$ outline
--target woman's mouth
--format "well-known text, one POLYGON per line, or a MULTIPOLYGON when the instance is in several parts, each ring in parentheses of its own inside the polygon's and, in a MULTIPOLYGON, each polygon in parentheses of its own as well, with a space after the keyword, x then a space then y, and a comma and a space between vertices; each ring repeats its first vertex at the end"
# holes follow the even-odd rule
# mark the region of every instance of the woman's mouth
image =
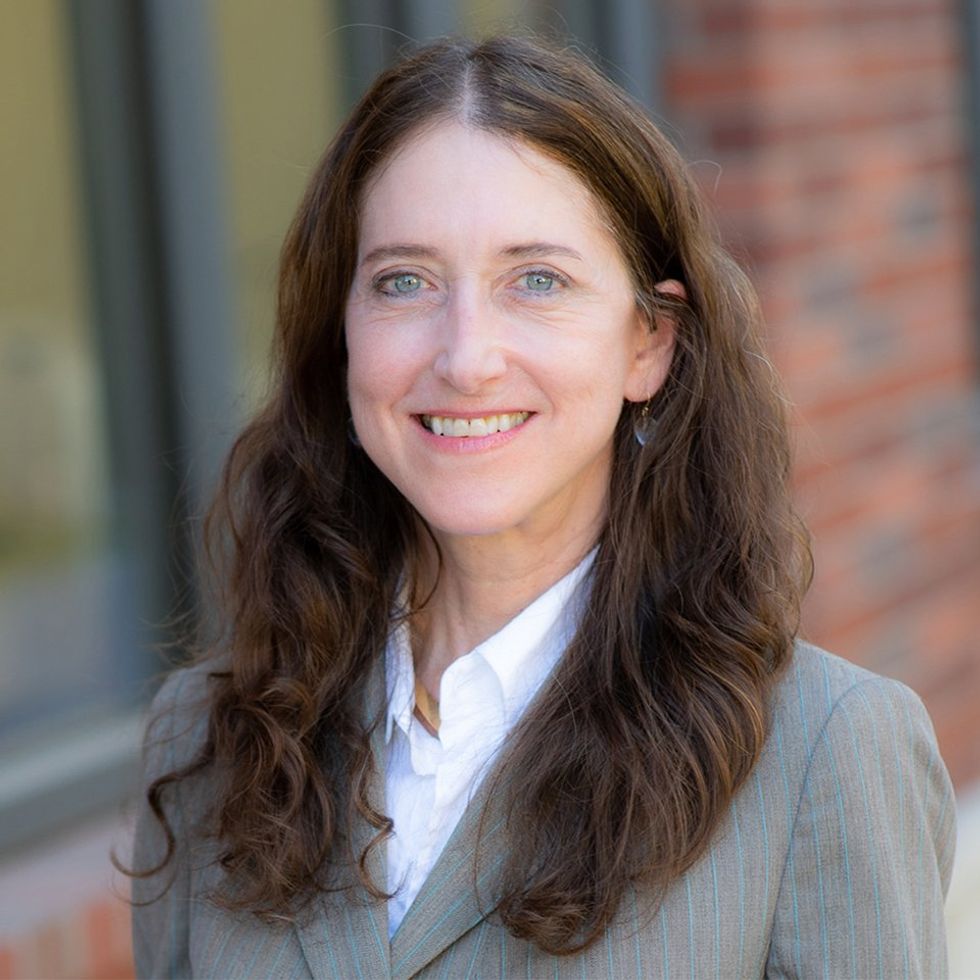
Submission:
POLYGON ((472 418, 465 418, 424 414, 419 416, 422 425, 436 436, 447 436, 459 438, 476 437, 483 437, 500 432, 505 432, 525 422, 531 414, 530 412, 515 412, 472 418))

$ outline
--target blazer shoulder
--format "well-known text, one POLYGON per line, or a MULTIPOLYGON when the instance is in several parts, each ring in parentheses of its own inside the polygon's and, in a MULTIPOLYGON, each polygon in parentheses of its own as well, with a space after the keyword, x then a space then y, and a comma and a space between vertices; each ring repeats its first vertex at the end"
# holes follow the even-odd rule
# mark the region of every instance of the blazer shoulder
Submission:
POLYGON ((798 691, 802 689, 805 693, 831 700, 835 700, 856 685, 886 679, 881 676, 844 658, 803 640, 796 640, 788 668, 782 680, 784 684, 790 682, 798 691))
POLYGON ((931 719, 918 695, 899 681, 881 676, 808 643, 798 642, 788 665, 774 687, 770 699, 771 732, 769 754, 778 749, 779 763, 803 778, 823 746, 832 748, 844 755, 853 754, 855 744, 868 744, 886 730, 908 761, 935 771, 945 784, 948 780, 939 752, 931 719))
POLYGON ((199 752, 206 740, 209 697, 209 676, 216 668, 213 662, 202 662, 190 666, 178 668, 168 675, 154 697, 149 708, 143 747, 143 766, 145 781, 149 782, 164 773, 186 766, 199 752))
POLYGON ((905 685, 856 666, 807 644, 798 644, 787 672, 780 679, 774 705, 772 751, 776 771, 787 773, 794 802, 766 973, 772 976, 945 976, 945 947, 942 931, 942 900, 949 883, 955 842, 955 804, 949 777, 939 752, 931 722, 919 697, 905 685))
POLYGON ((811 749, 833 716, 844 704, 861 703, 871 716, 900 708, 904 714, 925 715, 925 710, 918 695, 901 682, 884 677, 804 641, 797 641, 787 667, 774 686, 771 696, 771 707, 774 725, 788 725, 797 731, 811 749))
POLYGON ((190 977, 193 973, 189 954, 192 914, 200 916, 203 906, 198 903, 197 875, 212 864, 212 854, 199 849, 202 841, 197 834, 196 820, 205 812, 212 794, 206 780, 194 779, 199 787, 190 789, 184 779, 166 784, 152 808, 146 792, 156 780, 186 767, 197 757, 207 738, 209 687, 208 675, 216 668, 210 661, 174 670, 165 680, 150 705, 143 749, 142 786, 136 800, 136 817, 133 842, 132 918, 134 964, 138 977, 190 977))

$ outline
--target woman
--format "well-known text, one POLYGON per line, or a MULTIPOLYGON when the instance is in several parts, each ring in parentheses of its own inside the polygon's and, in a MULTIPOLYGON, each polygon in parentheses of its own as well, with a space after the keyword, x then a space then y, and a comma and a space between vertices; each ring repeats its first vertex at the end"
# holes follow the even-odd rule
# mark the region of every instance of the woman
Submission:
POLYGON ((939 976, 945 968, 941 910, 953 840, 950 786, 921 703, 904 688, 793 640, 809 554, 789 502, 787 440, 777 384, 758 342, 759 312, 750 286, 720 247, 692 181, 673 149, 635 105, 576 56, 508 37, 475 44, 436 42, 381 76, 355 109, 313 177, 282 253, 274 393, 234 446, 209 526, 224 591, 224 627, 196 666, 175 673, 159 693, 147 760, 148 794, 137 831, 134 936, 139 975, 252 976, 939 976))

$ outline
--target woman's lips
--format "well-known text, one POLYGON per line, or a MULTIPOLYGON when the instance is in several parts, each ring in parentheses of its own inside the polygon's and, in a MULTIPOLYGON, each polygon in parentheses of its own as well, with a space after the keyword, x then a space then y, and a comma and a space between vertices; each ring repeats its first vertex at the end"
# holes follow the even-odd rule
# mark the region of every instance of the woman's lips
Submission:
POLYGON ((456 415, 428 413, 416 415, 417 430, 425 444, 437 453, 447 453, 452 456, 475 454, 496 450, 521 437, 528 427, 533 425, 537 412, 519 411, 484 415, 471 414, 465 417, 456 415), (436 428, 441 428, 443 434, 437 434, 436 428))
POLYGON ((452 415, 422 414, 419 418, 424 428, 435 435, 441 437, 467 438, 484 437, 508 431, 521 425, 528 419, 531 413, 526 411, 499 413, 473 417, 464 417, 452 415))

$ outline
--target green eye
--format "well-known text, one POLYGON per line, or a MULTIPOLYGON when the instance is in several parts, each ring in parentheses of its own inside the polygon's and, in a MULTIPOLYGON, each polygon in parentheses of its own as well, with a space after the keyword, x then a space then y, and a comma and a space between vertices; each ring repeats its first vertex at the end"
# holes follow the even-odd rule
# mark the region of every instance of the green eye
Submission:
POLYGON ((532 272, 526 274, 524 278, 527 288, 533 291, 539 291, 543 292, 550 291, 553 287, 555 283, 555 277, 542 272, 532 272))
POLYGON ((395 291, 402 294, 415 292, 421 288, 422 282, 421 278, 417 275, 413 274, 399 274, 391 280, 392 285, 395 291))

